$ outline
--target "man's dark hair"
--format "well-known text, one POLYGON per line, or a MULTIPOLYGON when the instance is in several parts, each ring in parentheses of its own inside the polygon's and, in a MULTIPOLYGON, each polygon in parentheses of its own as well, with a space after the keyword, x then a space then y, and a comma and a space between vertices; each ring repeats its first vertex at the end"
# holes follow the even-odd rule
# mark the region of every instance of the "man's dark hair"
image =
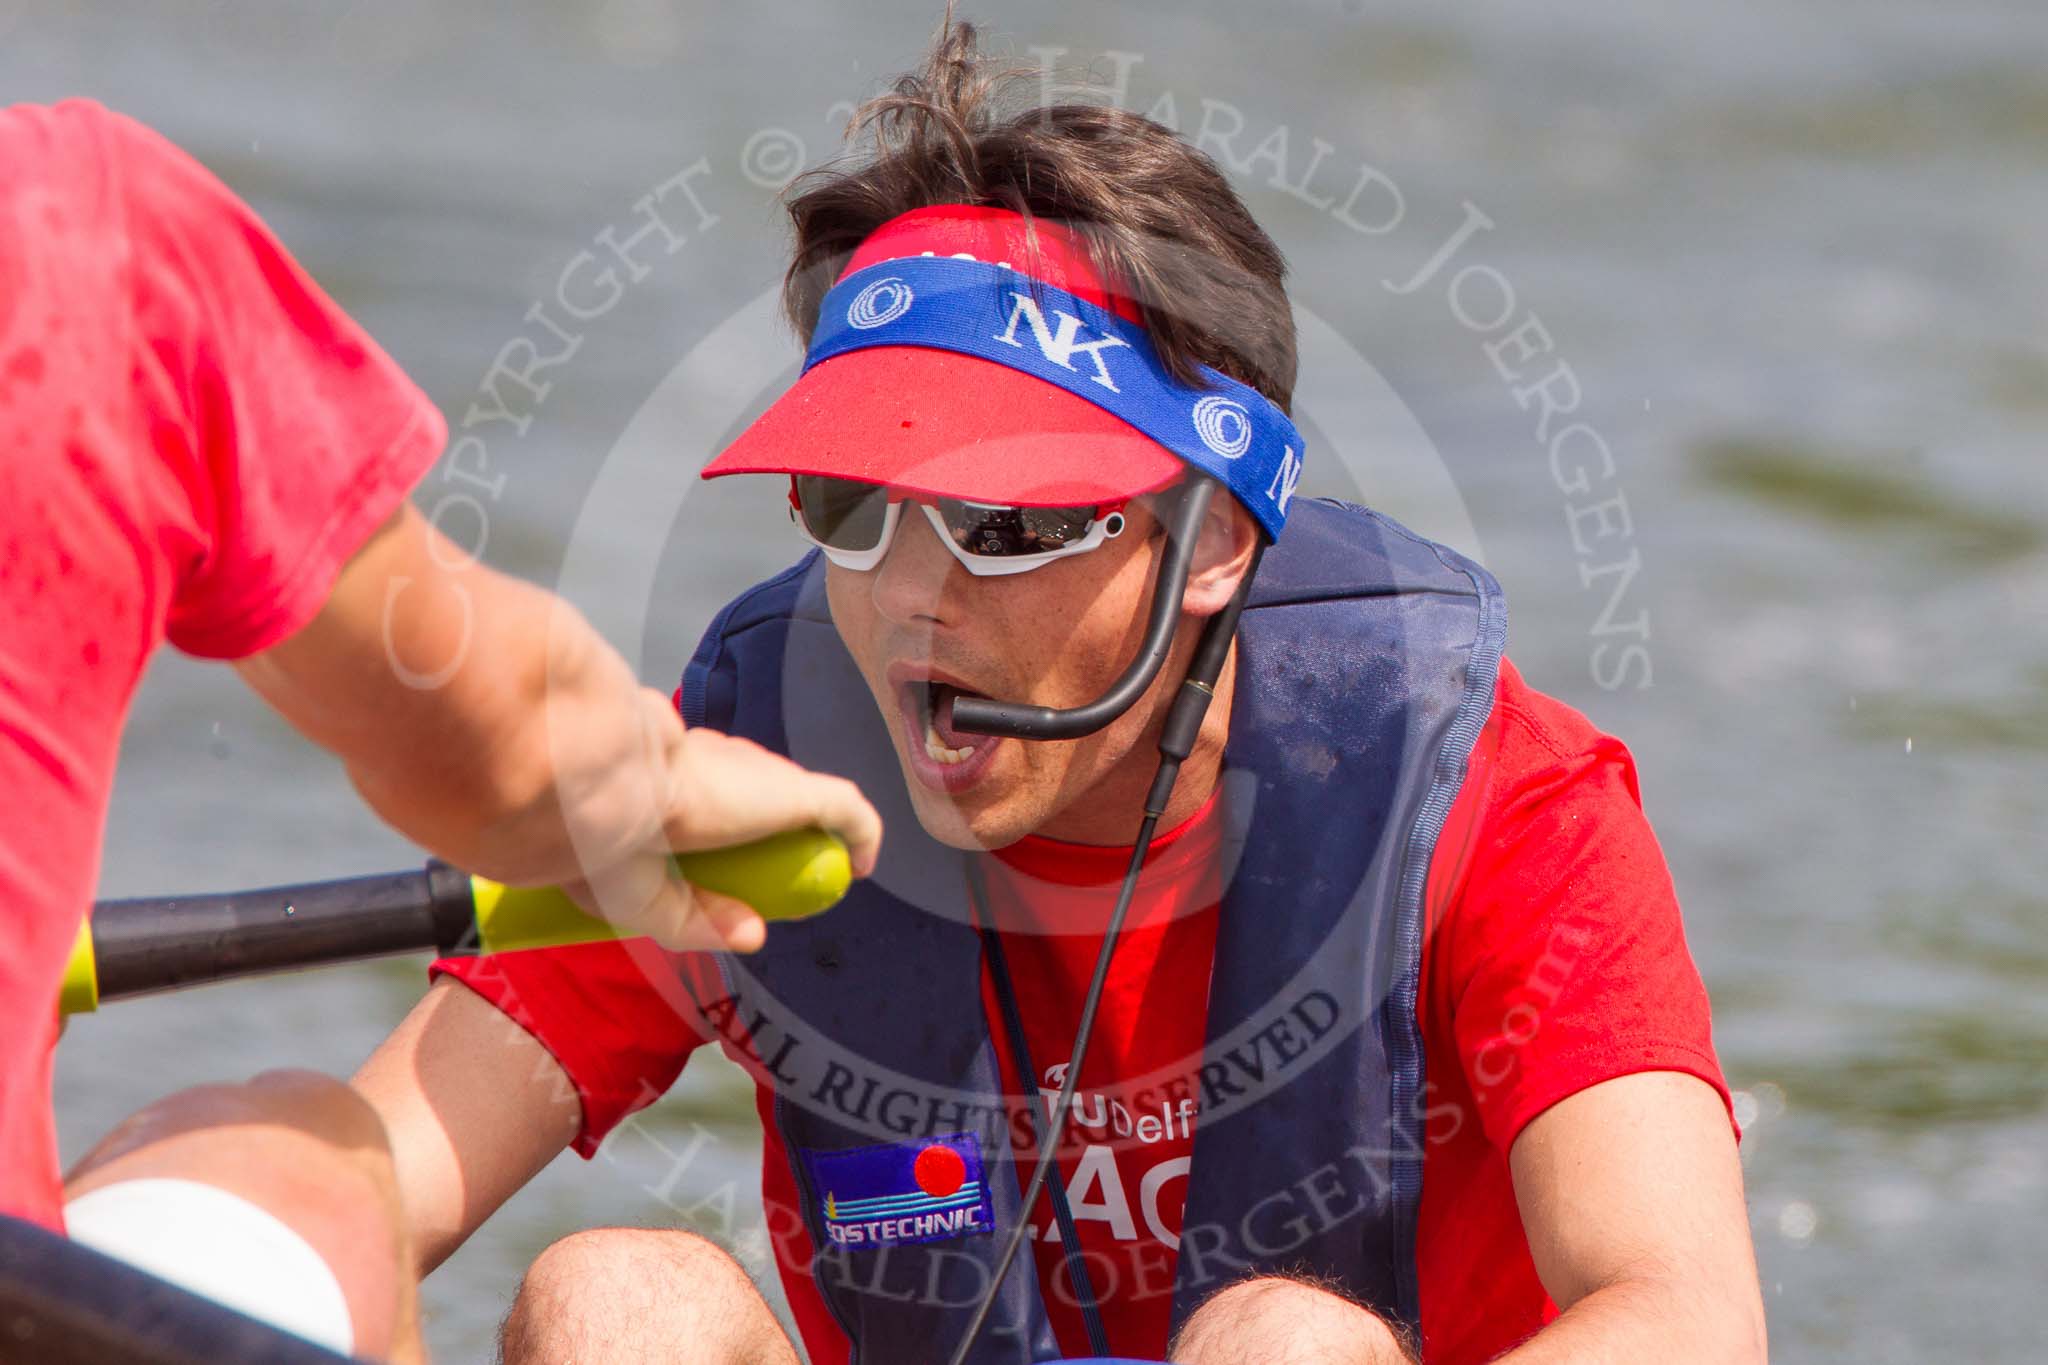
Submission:
POLYGON ((804 174, 785 196, 796 244, 782 293, 786 314, 806 343, 815 329, 820 303, 860 242, 882 224, 912 209, 951 204, 1009 208, 1030 218, 1056 221, 1085 240, 1098 273, 1135 306, 1166 369, 1182 383, 1199 383, 1198 365, 1208 365, 1289 408, 1297 367, 1295 331, 1283 287, 1285 261, 1211 159, 1153 120, 1110 106, 1063 104, 1003 113, 1003 96, 1032 70, 994 62, 980 51, 974 25, 953 20, 950 8, 924 65, 857 109, 848 126, 849 158, 804 174))

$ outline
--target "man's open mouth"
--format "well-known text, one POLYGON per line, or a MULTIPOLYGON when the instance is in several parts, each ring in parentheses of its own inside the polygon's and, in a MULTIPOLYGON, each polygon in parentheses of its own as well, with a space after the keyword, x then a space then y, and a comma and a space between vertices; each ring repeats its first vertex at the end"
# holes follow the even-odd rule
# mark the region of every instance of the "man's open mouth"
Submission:
POLYGON ((952 728, 952 706, 956 697, 984 695, 946 682, 927 678, 907 680, 899 685, 899 696, 913 741, 921 741, 925 755, 938 765, 949 767, 963 764, 983 745, 990 742, 987 737, 964 734, 952 728))

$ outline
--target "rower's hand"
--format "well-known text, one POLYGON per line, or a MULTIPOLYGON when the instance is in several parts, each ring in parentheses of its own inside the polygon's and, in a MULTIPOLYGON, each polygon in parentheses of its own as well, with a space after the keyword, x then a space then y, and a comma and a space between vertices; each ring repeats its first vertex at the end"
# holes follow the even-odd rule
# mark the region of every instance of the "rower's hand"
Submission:
POLYGON ((670 950, 756 951, 766 939, 764 921, 744 902, 698 888, 673 877, 668 855, 743 844, 786 830, 813 827, 834 833, 846 844, 855 876, 867 876, 876 864, 882 833, 881 818, 853 783, 841 778, 812 773, 748 740, 705 729, 685 729, 667 697, 646 689, 641 697, 658 786, 653 796, 659 827, 625 856, 565 883, 563 889, 582 906, 632 933, 649 935, 670 950))

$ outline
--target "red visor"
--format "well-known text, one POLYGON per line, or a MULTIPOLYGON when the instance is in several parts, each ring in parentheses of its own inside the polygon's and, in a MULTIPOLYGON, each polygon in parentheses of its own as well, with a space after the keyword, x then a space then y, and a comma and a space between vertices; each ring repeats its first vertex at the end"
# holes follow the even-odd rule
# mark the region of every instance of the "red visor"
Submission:
MULTIPOLYGON (((843 354, 815 365, 702 471, 705 478, 744 473, 819 474, 887 485, 910 492, 997 504, 1071 506, 1122 500, 1167 486, 1188 468, 1180 459, 1118 416, 1021 371, 979 357, 924 347, 887 345, 843 354)), ((1005 209, 948 205, 915 210, 886 223, 861 243, 841 277, 882 261, 931 253, 1003 263, 1136 322, 1130 302, 1107 291, 1080 241, 1056 223, 1033 221, 1005 209)))

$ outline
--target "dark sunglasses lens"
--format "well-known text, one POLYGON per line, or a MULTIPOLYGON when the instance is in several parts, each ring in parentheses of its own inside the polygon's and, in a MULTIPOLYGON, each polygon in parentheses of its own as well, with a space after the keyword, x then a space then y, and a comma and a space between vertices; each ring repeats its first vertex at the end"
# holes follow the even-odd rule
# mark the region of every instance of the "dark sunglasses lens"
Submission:
POLYGON ((1083 538, 1095 517, 1095 507, 1031 508, 993 507, 942 499, 937 506, 955 542, 966 553, 994 557, 1014 557, 1053 553, 1083 538))
POLYGON ((880 543, 888 507, 886 491, 879 486, 820 476, 797 476, 795 482, 800 512, 809 534, 824 545, 847 552, 872 550, 880 543))

